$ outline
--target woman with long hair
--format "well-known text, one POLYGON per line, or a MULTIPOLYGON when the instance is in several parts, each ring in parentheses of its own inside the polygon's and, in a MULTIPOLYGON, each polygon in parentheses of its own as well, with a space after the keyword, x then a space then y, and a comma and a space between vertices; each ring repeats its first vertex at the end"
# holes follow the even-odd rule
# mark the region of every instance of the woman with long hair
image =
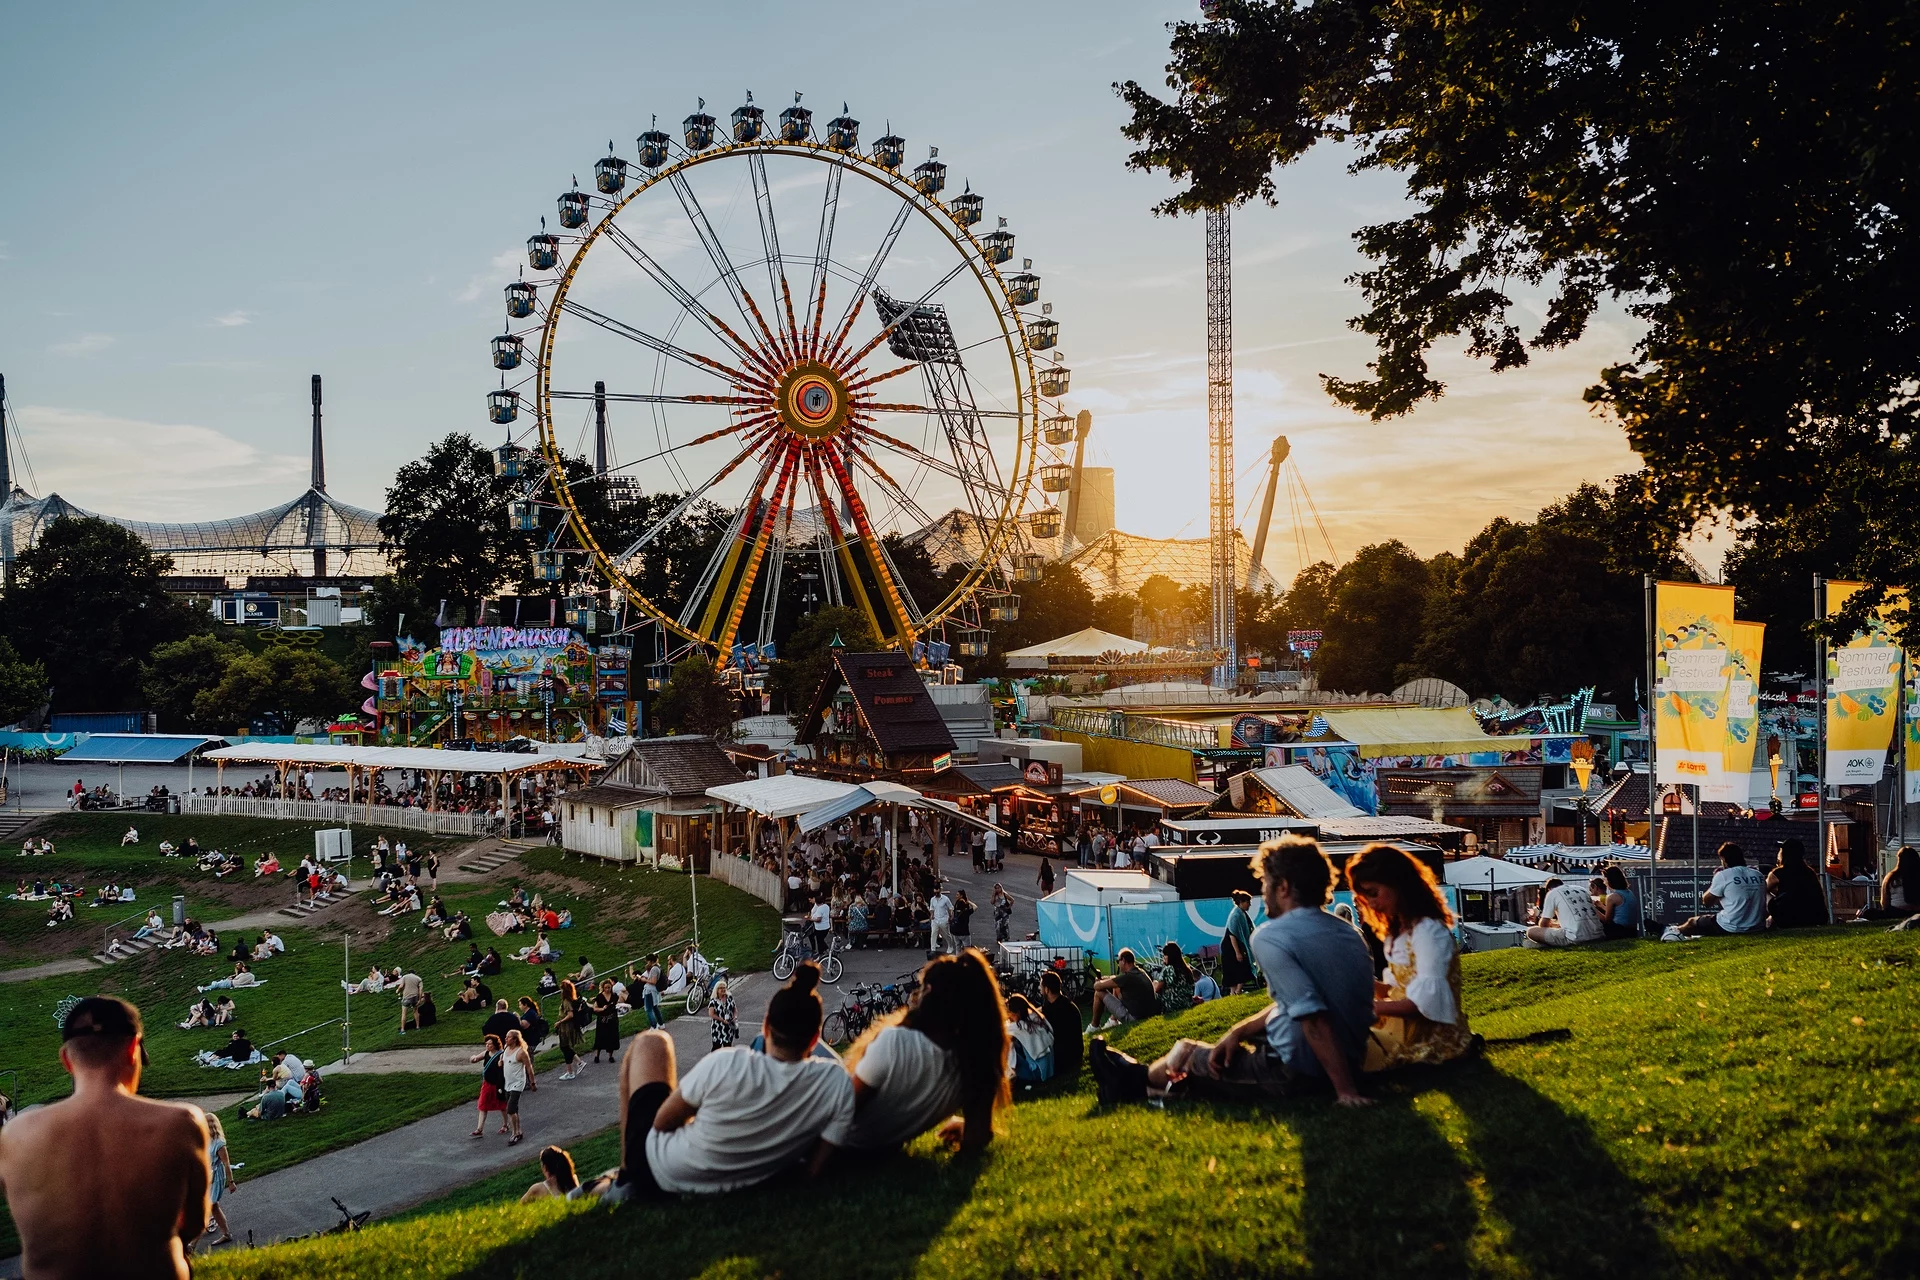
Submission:
POLYGON ((559 982, 560 1004, 554 1024, 565 1069, 558 1079, 571 1081, 584 1071, 586 1063, 580 1053, 584 1028, 593 1018, 580 998, 575 985, 571 979, 559 982))
POLYGON ((1461 971, 1451 929, 1453 919, 1437 882, 1425 864, 1397 847, 1372 843, 1347 862, 1346 876, 1365 923, 1383 943, 1386 966, 1375 988, 1375 1022, 1362 1066, 1363 1071, 1377 1071, 1414 1063, 1438 1063, 1461 1056, 1476 1047, 1461 1000, 1461 971))
POLYGON ((1825 901, 1817 874, 1807 862, 1805 847, 1798 838, 1790 838, 1779 842, 1776 853, 1776 864, 1766 875, 1767 927, 1776 929, 1825 925, 1828 921, 1825 901))
POLYGON ((504 1091, 505 1075, 503 1064, 504 1050, 500 1036, 489 1034, 484 1037, 482 1052, 469 1059, 482 1063, 482 1083, 477 1103, 476 1129, 468 1136, 475 1138, 483 1137, 488 1112, 497 1112, 500 1117, 500 1134, 508 1134, 507 1106, 504 1091))
POLYGON ((230 1243, 234 1238, 222 1204, 225 1194, 235 1185, 230 1151, 221 1121, 213 1111, 209 1110, 204 1113, 212 1141, 209 1147, 209 1163, 212 1170, 208 1196, 211 1207, 211 1225, 218 1226, 222 1235, 209 1243, 216 1245, 230 1243))
POLYGON ((1882 879, 1876 904, 1868 907, 1862 914, 1869 919, 1904 919, 1920 913, 1920 854, 1910 844, 1897 850, 1895 865, 1882 879))
POLYGON ((1638 907, 1637 896, 1630 886, 1620 865, 1611 863, 1603 868, 1602 877, 1605 888, 1601 901, 1605 937, 1610 940, 1638 937, 1639 932, 1638 907))
POLYGON ((1193 1008, 1196 975, 1187 962, 1177 941, 1167 941, 1162 950, 1166 976, 1154 982, 1154 989, 1160 999, 1162 1012, 1168 1016, 1193 1008))
POLYGON ((1009 1102, 1007 1013, 993 968, 979 950, 970 948, 956 955, 939 957, 921 969, 919 988, 911 1007, 877 1021, 848 1051, 845 1064, 853 1077, 856 1111, 848 1146, 871 1152, 888 1151, 939 1124, 939 1139, 953 1150, 980 1150, 992 1140, 994 1112, 1009 1102))
POLYGON ((547 1146, 540 1151, 538 1159, 543 1179, 532 1184, 522 1196, 520 1203, 529 1203, 548 1198, 565 1199, 571 1191, 580 1184, 575 1165, 570 1153, 556 1146, 547 1146))
POLYGON ((599 1063, 601 1051, 608 1052, 610 1061, 617 1063, 619 1059, 619 1012, 613 979, 601 979, 595 998, 590 1007, 594 1025, 593 1062, 599 1063))

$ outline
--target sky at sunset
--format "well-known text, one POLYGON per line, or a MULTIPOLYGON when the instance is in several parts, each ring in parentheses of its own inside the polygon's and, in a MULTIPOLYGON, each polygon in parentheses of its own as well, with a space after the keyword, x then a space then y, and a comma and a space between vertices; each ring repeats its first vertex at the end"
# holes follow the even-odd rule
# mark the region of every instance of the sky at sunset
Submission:
MULTIPOLYGON (((329 489, 375 509, 396 468, 454 429, 492 440, 482 397, 496 382, 486 352, 525 240, 575 174, 586 175, 610 137, 625 156, 654 113, 671 129, 701 95, 722 119, 750 87, 771 113, 802 89, 822 120, 845 100, 873 137, 889 122, 919 157, 928 143, 1009 222, 1045 280, 1074 380, 1067 407, 1094 412, 1093 462, 1115 466, 1120 526, 1150 536, 1200 536, 1207 526, 1202 227, 1150 214, 1168 180, 1127 171, 1115 80, 1162 81, 1167 23, 1194 6, 1136 0, 1080 0, 1044 5, 987 0, 963 6, 864 3, 651 5, 38 5, 13 10, 0 54, 8 123, 1 135, 0 361, 39 491, 120 516, 173 520, 232 516, 292 497, 305 485, 309 374, 326 378, 329 489)), ((1372 425, 1330 404, 1316 375, 1361 373, 1372 348, 1344 324, 1359 308, 1351 232, 1400 208, 1391 175, 1349 176, 1344 155, 1327 148, 1280 175, 1278 207, 1248 206, 1234 219, 1239 505, 1254 512, 1269 442, 1286 433, 1338 552, 1397 536, 1424 554, 1455 548, 1496 515, 1525 517, 1585 479, 1602 480, 1636 465, 1617 428, 1590 415, 1579 391, 1631 344, 1629 321, 1612 309, 1581 344, 1499 377, 1441 352, 1451 395, 1399 422, 1372 425)), ((1299 567, 1290 529, 1275 529, 1267 566, 1285 581, 1299 567)))

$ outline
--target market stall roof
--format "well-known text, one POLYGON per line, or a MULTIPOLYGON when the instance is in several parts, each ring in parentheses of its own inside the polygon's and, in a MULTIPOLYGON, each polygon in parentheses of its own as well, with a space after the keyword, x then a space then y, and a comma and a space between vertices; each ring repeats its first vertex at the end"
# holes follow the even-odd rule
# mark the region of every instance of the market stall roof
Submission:
POLYGON ((871 804, 885 803, 941 812, 964 823, 1005 836, 1012 834, 1005 829, 976 817, 951 802, 927 796, 903 784, 877 780, 861 784, 847 793, 804 814, 799 821, 799 830, 803 832, 816 830, 871 804))
POLYGON ((1642 862, 1650 860, 1651 850, 1645 845, 1618 844, 1579 846, 1560 844, 1544 844, 1508 848, 1503 855, 1507 860, 1528 865, 1550 860, 1565 864, 1589 866, 1606 862, 1642 862))
POLYGON ((1051 657, 1090 660, 1110 652, 1133 655, 1149 652, 1149 644, 1089 626, 1077 632, 1007 653, 1004 658, 1008 669, 1046 669, 1051 657))
POLYGON ((263 742, 229 746, 205 753, 203 759, 212 761, 308 765, 323 768, 334 766, 505 775, 603 763, 589 756, 585 745, 568 744, 569 750, 532 753, 445 750, 432 748, 355 746, 340 744, 307 744, 263 742))
POLYGON ((225 746, 228 740, 213 735, 91 734, 83 742, 58 757, 64 763, 97 763, 110 764, 143 763, 171 764, 210 744, 225 746))
MULTIPOLYGON (((1122 802, 1129 807, 1156 807, 1168 809, 1186 809, 1209 806, 1221 799, 1217 793, 1182 779, 1170 778, 1127 779, 1109 784, 1121 793, 1122 802)), ((1097 796, 1103 785, 1075 788, 1073 794, 1083 798, 1089 795, 1097 796)))
POLYGON ((1355 745, 1363 758, 1406 755, 1441 755, 1467 752, 1524 750, 1536 744, 1535 736, 1488 737, 1469 708, 1327 708, 1318 712, 1333 736, 1355 745))
POLYGON ((800 774, 786 774, 708 787, 705 794, 713 798, 767 817, 780 818, 801 815, 858 789, 852 784, 800 774))
POLYGON ((1362 840, 1429 837, 1462 837, 1467 834, 1466 828, 1415 816, 1364 816, 1320 820, 1321 837, 1330 840, 1362 840))
POLYGON ((1081 905, 1109 905, 1178 900, 1179 894, 1175 886, 1152 878, 1143 870, 1087 870, 1071 869, 1066 871, 1061 888, 1043 901, 1081 905))
POLYGON ((1556 877, 1548 873, 1502 859, 1478 855, 1446 863, 1444 868, 1446 883, 1462 889, 1489 891, 1536 886, 1556 877))
POLYGON ((1305 818, 1347 818, 1363 816, 1364 811, 1346 801, 1306 766, 1297 764, 1253 770, 1249 775, 1299 816, 1305 818))

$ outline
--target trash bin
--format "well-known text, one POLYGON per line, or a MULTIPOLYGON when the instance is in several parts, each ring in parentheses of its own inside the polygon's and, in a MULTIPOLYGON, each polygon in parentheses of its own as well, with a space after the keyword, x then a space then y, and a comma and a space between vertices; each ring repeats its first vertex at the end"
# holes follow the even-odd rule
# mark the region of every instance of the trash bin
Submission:
POLYGON ((172 909, 172 923, 177 926, 184 924, 186 919, 185 906, 186 900, 185 895, 174 895, 172 909))

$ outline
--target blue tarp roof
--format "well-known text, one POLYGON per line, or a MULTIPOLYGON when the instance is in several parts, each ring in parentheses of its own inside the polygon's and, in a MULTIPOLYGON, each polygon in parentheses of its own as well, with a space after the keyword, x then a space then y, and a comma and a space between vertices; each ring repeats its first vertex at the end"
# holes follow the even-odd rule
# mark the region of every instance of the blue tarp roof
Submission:
POLYGON ((59 757, 62 762, 115 764, 126 763, 174 763, 205 746, 226 746, 228 741, 221 737, 197 735, 93 734, 82 743, 59 757))

